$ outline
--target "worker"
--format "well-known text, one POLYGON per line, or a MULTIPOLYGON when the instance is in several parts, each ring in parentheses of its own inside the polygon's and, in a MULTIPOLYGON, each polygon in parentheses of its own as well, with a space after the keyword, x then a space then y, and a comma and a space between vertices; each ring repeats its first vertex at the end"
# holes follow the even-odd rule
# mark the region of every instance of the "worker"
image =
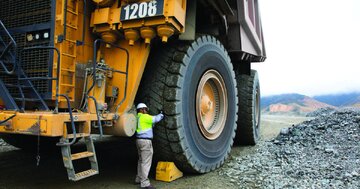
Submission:
POLYGON ((137 113, 138 111, 137 118, 138 120, 136 134, 136 144, 138 151, 139 158, 137 168, 137 175, 135 181, 136 184, 140 184, 141 188, 153 189, 156 188, 152 186, 148 177, 151 166, 153 154, 152 140, 153 138, 153 129, 154 125, 163 119, 164 115, 161 113, 155 116, 149 115, 148 112, 148 107, 143 103, 139 103, 137 106, 137 113))

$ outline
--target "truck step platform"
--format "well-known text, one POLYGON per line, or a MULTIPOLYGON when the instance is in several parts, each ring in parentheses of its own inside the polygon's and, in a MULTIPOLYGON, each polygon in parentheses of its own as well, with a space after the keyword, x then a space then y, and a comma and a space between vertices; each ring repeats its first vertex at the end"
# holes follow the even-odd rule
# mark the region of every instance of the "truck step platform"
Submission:
POLYGON ((89 177, 95 175, 99 173, 99 171, 91 169, 75 174, 75 178, 73 179, 70 180, 76 181, 89 177))
POLYGON ((95 156, 94 155, 94 153, 92 152, 84 151, 86 152, 82 152, 74 154, 71 155, 71 160, 76 160, 86 158, 95 156))
MULTIPOLYGON (((75 134, 75 138, 76 137, 83 137, 84 140, 86 145, 86 151, 76 153, 72 154, 71 151, 71 145, 69 145, 61 146, 61 148, 63 159, 64 165, 67 171, 69 180, 73 181, 77 181, 97 174, 99 173, 98 164, 97 160, 94 146, 92 138, 90 134, 84 133, 77 133, 79 134, 75 134), (74 163, 73 161, 81 159, 86 159, 84 158, 88 158, 91 168, 87 170, 77 173, 75 172, 74 163)), ((67 139, 63 139, 64 141, 68 143, 70 138, 66 138, 67 139)), ((74 137, 74 134, 69 134, 67 135, 68 137, 71 135, 74 137)))

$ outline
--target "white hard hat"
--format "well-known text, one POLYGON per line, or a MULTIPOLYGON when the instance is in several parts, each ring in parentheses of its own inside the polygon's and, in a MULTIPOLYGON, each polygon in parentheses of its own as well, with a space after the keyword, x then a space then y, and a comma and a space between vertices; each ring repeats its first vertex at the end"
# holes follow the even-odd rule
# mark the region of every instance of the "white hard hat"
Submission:
POLYGON ((137 106, 137 109, 145 108, 149 108, 145 105, 147 104, 141 103, 140 102, 137 106))

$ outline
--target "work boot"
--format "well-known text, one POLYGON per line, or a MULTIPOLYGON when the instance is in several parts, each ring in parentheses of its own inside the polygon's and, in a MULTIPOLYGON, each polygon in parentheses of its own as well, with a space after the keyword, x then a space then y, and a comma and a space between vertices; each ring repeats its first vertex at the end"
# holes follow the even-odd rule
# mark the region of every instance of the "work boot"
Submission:
POLYGON ((143 189, 156 189, 154 186, 150 185, 146 187, 140 187, 143 189))

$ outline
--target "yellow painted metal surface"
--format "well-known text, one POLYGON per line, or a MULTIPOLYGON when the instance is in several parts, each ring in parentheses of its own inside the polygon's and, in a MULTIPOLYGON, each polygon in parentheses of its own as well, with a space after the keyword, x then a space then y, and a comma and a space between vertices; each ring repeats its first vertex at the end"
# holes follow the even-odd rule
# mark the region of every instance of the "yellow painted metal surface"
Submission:
MULTIPOLYGON (((129 40, 130 44, 133 44, 134 39, 138 39, 140 30, 143 28, 152 28, 156 31, 157 27, 162 25, 164 26, 173 28, 171 35, 175 33, 183 33, 185 30, 186 6, 186 0, 164 0, 164 8, 163 12, 161 16, 151 17, 147 17, 142 19, 138 19, 123 21, 120 20, 121 11, 121 7, 126 6, 128 2, 124 1, 121 1, 121 6, 117 6, 119 2, 114 3, 111 7, 101 8, 96 9, 92 14, 90 26, 94 28, 94 32, 101 34, 101 33, 109 31, 117 31, 121 34, 125 34, 125 37, 129 40), (137 36, 136 33, 133 31, 137 31, 137 36)), ((165 36, 163 41, 166 42, 166 38, 170 36, 165 36)), ((148 43, 149 38, 143 37, 148 43)), ((148 2, 148 0, 138 1, 139 2, 148 2)), ((160 34, 160 38, 165 35, 160 34)))
POLYGON ((156 180, 167 182, 170 182, 182 177, 183 175, 183 173, 177 168, 173 162, 160 162, 162 161, 158 162, 156 169, 156 180))
POLYGON ((104 23, 111 24, 111 21, 110 8, 100 8, 102 9, 98 9, 92 14, 94 14, 93 19, 94 17, 92 24, 93 25, 102 24, 104 23))
MULTIPOLYGON (((84 1, 74 0, 56 0, 54 36, 54 46, 60 50, 60 77, 59 93, 68 95, 73 109, 77 108, 82 96, 84 79, 76 75, 79 65, 90 67, 93 57, 94 49, 93 45, 95 40, 100 37, 107 42, 113 43, 126 50, 128 54, 114 46, 102 44, 98 49, 96 62, 103 60, 108 68, 105 74, 104 82, 100 85, 96 85, 89 95, 94 96, 102 107, 110 106, 109 111, 101 111, 101 118, 107 126, 104 133, 122 136, 132 136, 136 127, 136 113, 132 108, 151 48, 151 39, 158 37, 164 38, 164 43, 170 35, 184 33, 186 0, 164 0, 164 10, 162 16, 120 22, 121 8, 117 4, 121 2, 123 6, 126 1, 97 1, 102 6, 96 6, 94 11, 88 3, 88 13, 84 15, 84 1), (133 32, 128 35, 123 34, 128 30, 133 32), (128 64, 127 78, 124 73, 128 64), (106 104, 112 97, 114 102, 106 104), (85 25, 82 23, 85 16, 85 25), (85 33, 83 42, 83 31, 85 33)), ((67 112, 55 114, 51 111, 47 112, 26 111, 25 113, 4 111, 0 111, 0 120, 4 120, 16 114, 16 116, 0 126, 0 133, 14 133, 34 135, 51 136, 67 136, 66 125, 70 123, 70 116, 67 112)), ((93 122, 98 122, 93 101, 89 100, 88 112, 74 112, 74 118, 77 126, 88 133, 93 122)), ((58 55, 54 52, 52 76, 57 77, 56 72, 58 63, 57 59, 58 55)), ((52 82, 52 100, 56 100, 56 81, 52 82)), ((66 109, 67 105, 64 98, 60 98, 59 109, 66 109)), ((92 84, 92 77, 88 75, 88 81, 92 84)), ((149 2, 147 1, 127 1, 128 2, 149 2)), ((54 101, 49 103, 53 105, 54 101)))
MULTIPOLYGON (((143 19, 133 20, 122 22, 119 20, 115 22, 120 22, 119 29, 124 29, 137 27, 152 26, 163 24, 168 24, 173 26, 181 33, 185 31, 185 27, 186 5, 186 0, 164 0, 164 7, 163 16, 158 17, 154 18, 147 18, 143 19)), ((127 3, 123 2, 122 6, 127 5, 125 4, 127 3)), ((120 15, 116 18, 120 19, 120 15)), ((145 1, 141 1, 139 2, 143 2, 145 1)))
MULTIPOLYGON (((126 94, 126 98, 122 105, 119 107, 118 112, 125 112, 131 109, 141 80, 150 51, 150 46, 144 43, 136 42, 134 46, 130 46, 127 41, 123 40, 118 43, 118 45, 128 50, 130 56, 129 57, 128 80, 126 94)), ((103 45, 100 51, 105 61, 109 66, 115 70, 122 71, 126 71, 126 60, 127 56, 125 52, 118 49, 114 47, 108 48, 103 45)), ((115 102, 115 104, 119 104, 124 97, 125 83, 125 75, 118 73, 114 71, 112 78, 108 78, 108 84, 110 84, 114 87, 118 87, 120 90, 118 99, 115 102)))
MULTIPOLYGON (((62 113, 54 114, 50 112, 29 112, 23 113, 15 112, 5 111, 0 113, 0 119, 4 120, 15 114, 16 116, 0 126, 0 133, 13 133, 33 135, 39 135, 39 126, 40 128, 40 136, 51 136, 53 137, 66 135, 66 123, 70 123, 70 117, 68 113, 62 113)), ((97 120, 96 114, 86 113, 74 113, 74 119, 76 124, 82 124, 83 131, 79 131, 82 132, 89 133, 90 129, 90 122, 97 120)), ((102 120, 112 120, 113 114, 107 114, 102 120)))
POLYGON ((112 127, 105 127, 104 129, 104 133, 111 135, 120 136, 133 136, 136 130, 137 121, 136 112, 137 111, 133 111, 131 112, 122 114, 118 120, 114 121, 114 126, 112 127))
POLYGON ((95 2, 97 6, 104 7, 110 6, 116 1, 114 0, 93 0, 94 4, 95 2))

